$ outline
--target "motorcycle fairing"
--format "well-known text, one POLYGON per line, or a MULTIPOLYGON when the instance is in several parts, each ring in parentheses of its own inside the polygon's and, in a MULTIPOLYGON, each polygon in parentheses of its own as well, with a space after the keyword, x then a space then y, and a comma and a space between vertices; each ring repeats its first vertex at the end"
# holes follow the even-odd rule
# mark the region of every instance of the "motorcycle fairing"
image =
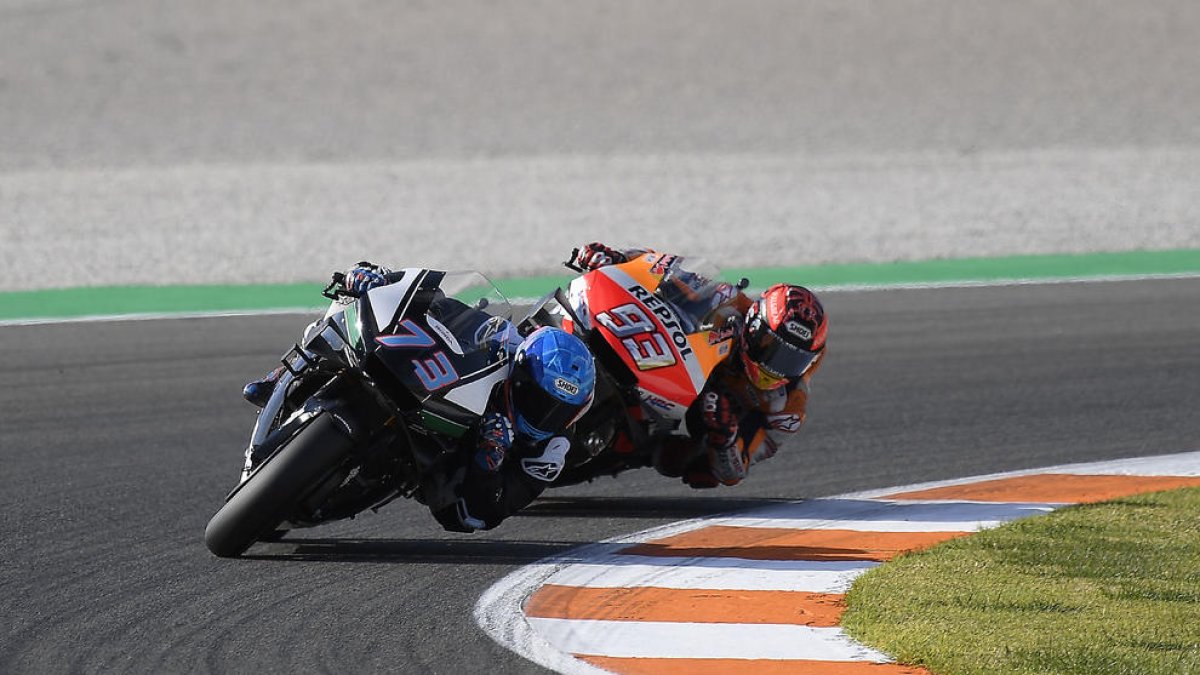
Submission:
MULTIPOLYGON (((506 330, 496 330, 489 325, 499 319, 446 294, 446 286, 463 288, 472 300, 489 295, 477 292, 480 287, 495 289, 482 275, 409 268, 402 270, 401 280, 369 291, 359 302, 369 306, 357 312, 362 348, 367 355, 362 368, 390 391, 401 390, 420 411, 420 418, 428 428, 452 436, 459 436, 483 413, 494 386, 506 376, 509 366, 506 330)), ((510 311, 507 301, 496 290, 490 308, 502 312, 510 311)))
POLYGON ((431 291, 437 288, 446 272, 415 268, 406 268, 400 271, 400 279, 392 283, 372 289, 366 294, 369 298, 376 329, 380 332, 386 332, 393 327, 400 317, 409 313, 410 306, 419 290, 431 291))
POLYGON ((494 368, 490 373, 484 374, 480 378, 448 391, 444 396, 445 400, 456 404, 479 416, 483 415, 495 385, 505 380, 509 371, 508 367, 494 368))
POLYGON ((737 289, 729 284, 717 281, 718 270, 702 260, 651 252, 616 266, 638 280, 658 298, 664 299, 689 334, 688 341, 706 376, 729 355, 733 344, 732 333, 713 328, 714 318, 719 311, 715 308, 722 306, 736 294, 737 289))
POLYGON ((569 295, 572 300, 585 297, 588 303, 576 303, 575 308, 581 315, 586 313, 591 323, 632 372, 637 373, 643 402, 662 413, 678 418, 697 396, 712 370, 729 353, 729 339, 710 344, 710 331, 702 330, 690 336, 684 329, 685 325, 674 308, 654 293, 670 266, 659 254, 648 254, 622 264, 603 267, 574 280, 569 295))

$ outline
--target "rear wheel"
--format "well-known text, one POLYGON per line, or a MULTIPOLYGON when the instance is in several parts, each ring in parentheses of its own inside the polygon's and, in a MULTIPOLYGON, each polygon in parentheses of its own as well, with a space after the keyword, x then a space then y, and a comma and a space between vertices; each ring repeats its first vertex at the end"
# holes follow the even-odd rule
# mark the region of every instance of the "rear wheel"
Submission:
POLYGON ((210 520, 205 532, 205 544, 212 553, 221 557, 238 557, 257 540, 268 538, 311 492, 326 484, 333 475, 342 469, 344 461, 353 449, 353 443, 328 414, 320 414, 311 421, 257 470, 247 483, 233 493, 227 502, 210 520))

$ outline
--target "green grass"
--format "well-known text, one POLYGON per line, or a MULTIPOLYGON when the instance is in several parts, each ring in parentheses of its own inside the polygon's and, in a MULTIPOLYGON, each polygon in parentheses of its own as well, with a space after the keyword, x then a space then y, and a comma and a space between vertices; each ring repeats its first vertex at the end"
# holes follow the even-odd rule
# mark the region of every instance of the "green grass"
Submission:
POLYGON ((924 666, 937 675, 1057 673, 1138 675, 1200 673, 1200 487, 1067 508, 1042 517, 1023 520, 899 558, 860 577, 850 591, 843 626, 853 638, 889 653, 902 663, 924 666))

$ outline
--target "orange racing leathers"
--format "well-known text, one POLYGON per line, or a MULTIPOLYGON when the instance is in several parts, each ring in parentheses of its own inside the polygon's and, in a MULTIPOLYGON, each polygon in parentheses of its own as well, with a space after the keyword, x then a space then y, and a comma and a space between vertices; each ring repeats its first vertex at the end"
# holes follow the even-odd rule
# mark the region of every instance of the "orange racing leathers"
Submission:
MULTIPOLYGON (((654 450, 652 462, 662 475, 680 477, 691 486, 698 488, 737 484, 747 476, 750 466, 773 456, 786 436, 797 432, 805 421, 810 379, 819 367, 823 354, 818 356, 799 378, 793 377, 780 387, 759 389, 748 375, 741 352, 744 347, 742 329, 754 301, 739 291, 715 312, 718 326, 727 325, 735 337, 735 352, 713 370, 698 397, 689 408, 686 415, 688 437, 674 437, 665 441, 654 450)), ((581 268, 590 270, 627 261, 651 250, 640 248, 619 250, 594 241, 575 251, 574 259, 581 268)))
MULTIPOLYGON (((721 364, 713 373, 697 401, 690 408, 687 415, 688 428, 695 444, 687 456, 689 460, 686 466, 677 468, 679 457, 671 458, 671 449, 665 449, 656 465, 660 472, 669 475, 681 475, 692 487, 713 487, 718 484, 733 485, 745 478, 751 466, 773 456, 786 436, 798 432, 805 420, 810 378, 820 364, 815 364, 803 377, 775 389, 761 390, 752 385, 745 375, 738 358, 734 357, 721 364)), ((674 448, 676 454, 685 448, 674 448)))

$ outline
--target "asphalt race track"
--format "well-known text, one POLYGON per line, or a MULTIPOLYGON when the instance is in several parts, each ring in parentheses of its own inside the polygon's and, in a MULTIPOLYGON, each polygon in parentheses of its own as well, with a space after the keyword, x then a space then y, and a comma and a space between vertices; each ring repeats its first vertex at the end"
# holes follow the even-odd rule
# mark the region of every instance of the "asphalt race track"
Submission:
MULTIPOLYGON (((662 0, 454 2, 0 0, 0 291, 109 284, 249 283, 312 280, 365 254, 382 261, 532 275, 592 238, 700 253, 727 267, 1200 247, 1194 186, 1200 173, 1200 4, 1190 0, 887 0, 662 0)), ((540 670, 491 641, 471 620, 478 595, 510 570, 572 546, 704 514, 870 488, 1065 463, 1200 449, 1200 278, 1152 281, 829 293, 830 356, 816 380, 809 424, 798 440, 736 488, 698 492, 647 471, 554 492, 492 533, 447 536, 415 502, 254 548, 244 560, 217 560, 202 545, 204 526, 236 479, 254 416, 239 389, 272 366, 309 318, 281 316, 0 326, 0 673, 91 672, 536 672, 540 670)))
POLYGON ((209 555, 202 542, 204 525, 235 478, 254 411, 238 397, 241 383, 268 366, 306 321, 299 316, 110 322, 0 328, 0 406, 5 416, 0 435, 6 459, 0 479, 3 504, 4 634, 0 671, 379 671, 463 673, 494 663, 502 673, 538 670, 492 642, 471 621, 471 609, 483 589, 515 567, 583 543, 697 515, 868 488, 1059 463, 1195 450, 1200 427, 1198 279, 827 294, 833 322, 830 358, 817 379, 809 426, 800 439, 736 488, 697 492, 647 471, 554 492, 492 533, 471 536, 443 534, 417 503, 397 503, 347 524, 299 533, 281 543, 255 546, 245 560, 221 560, 209 555))

